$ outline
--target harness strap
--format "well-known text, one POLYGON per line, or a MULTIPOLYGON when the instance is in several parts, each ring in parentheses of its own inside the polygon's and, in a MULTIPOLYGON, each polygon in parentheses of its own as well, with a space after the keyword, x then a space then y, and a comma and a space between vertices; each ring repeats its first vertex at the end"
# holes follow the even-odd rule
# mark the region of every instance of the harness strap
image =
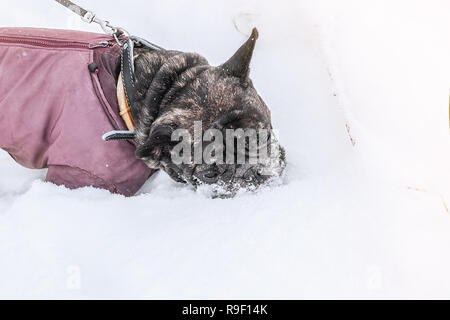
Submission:
POLYGON ((163 48, 158 46, 143 39, 134 36, 130 36, 122 42, 121 47, 121 68, 122 80, 128 104, 132 109, 134 101, 135 92, 134 57, 134 46, 143 46, 151 50, 163 50, 163 48))
POLYGON ((122 44, 121 55, 121 71, 122 81, 128 106, 132 107, 134 102, 135 88, 134 65, 133 52, 134 54, 134 44, 133 40, 129 37, 129 38, 125 40, 122 44))
POLYGON ((135 130, 134 122, 131 114, 131 110, 128 104, 124 88, 122 79, 122 75, 120 73, 117 83, 117 93, 116 91, 118 102, 119 110, 119 114, 122 118, 125 123, 128 130, 133 131, 135 130))
POLYGON ((134 50, 135 46, 143 46, 151 50, 164 50, 160 47, 143 39, 134 36, 130 36, 126 39, 122 40, 121 45, 121 72, 119 76, 120 78, 118 82, 118 94, 120 113, 129 131, 111 131, 102 136, 105 141, 120 140, 129 140, 135 138, 134 125, 130 110, 133 107, 136 90, 135 85, 134 50), (123 87, 123 96, 121 93, 123 87))

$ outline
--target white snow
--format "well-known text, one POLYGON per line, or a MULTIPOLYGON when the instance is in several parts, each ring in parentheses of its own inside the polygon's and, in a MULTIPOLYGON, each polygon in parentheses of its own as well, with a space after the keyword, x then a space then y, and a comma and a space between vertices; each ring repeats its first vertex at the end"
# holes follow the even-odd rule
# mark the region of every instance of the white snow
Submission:
MULTIPOLYGON (((273 122, 287 151, 289 164, 282 184, 232 199, 210 199, 207 194, 173 182, 163 174, 152 177, 136 197, 126 198, 91 188, 72 191, 43 182, 45 171, 22 169, 5 152, 0 152, 0 298, 390 298, 450 298, 450 292, 450 178, 449 118, 448 107, 450 46, 448 40, 450 25, 448 1, 325 0, 279 1, 260 0, 144 1, 132 0, 112 6, 110 1, 76 1, 135 34, 168 48, 198 52, 206 56, 212 64, 221 64, 240 46, 253 26, 258 26, 260 35, 252 64, 252 78, 261 95, 272 110, 273 122)), ((56 3, 25 0, 8 5, 8 14, 2 18, 2 25, 66 28, 99 31, 97 27, 84 24, 56 3)))

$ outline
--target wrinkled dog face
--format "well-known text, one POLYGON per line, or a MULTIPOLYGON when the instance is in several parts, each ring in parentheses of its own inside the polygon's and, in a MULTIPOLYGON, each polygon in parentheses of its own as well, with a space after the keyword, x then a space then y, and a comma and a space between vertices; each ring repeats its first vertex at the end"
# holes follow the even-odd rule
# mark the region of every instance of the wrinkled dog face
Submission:
POLYGON ((249 77, 249 66, 258 33, 255 28, 250 38, 225 64, 217 67, 210 66, 204 58, 199 55, 172 51, 156 52, 139 55, 135 61, 137 78, 137 91, 135 107, 132 111, 136 126, 136 155, 145 161, 149 167, 162 169, 176 181, 194 184, 218 184, 231 191, 241 188, 258 186, 272 177, 281 175, 285 166, 284 150, 280 146, 271 131, 272 127, 270 111, 255 90, 249 77), (238 145, 237 139, 226 135, 237 129, 242 129, 247 132, 253 128, 255 144, 251 145, 249 138, 243 140, 244 144, 238 145), (187 161, 175 161, 174 156, 179 154, 180 139, 174 139, 174 134, 181 129, 185 139, 187 133, 190 138, 182 140, 190 149, 183 149, 182 154, 190 153, 187 161), (270 155, 262 161, 250 162, 249 153, 262 150, 270 155), (208 148, 215 157, 210 162, 202 158, 208 148), (209 129, 214 129, 219 134, 207 140, 205 133, 209 129), (210 148, 217 142, 223 148, 210 148), (251 150, 250 145, 257 148, 251 150))

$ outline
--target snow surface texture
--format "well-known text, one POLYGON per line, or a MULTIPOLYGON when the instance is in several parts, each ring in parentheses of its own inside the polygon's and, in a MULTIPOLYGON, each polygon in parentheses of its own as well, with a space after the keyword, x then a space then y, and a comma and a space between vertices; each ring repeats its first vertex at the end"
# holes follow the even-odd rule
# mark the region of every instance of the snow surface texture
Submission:
MULTIPOLYGON (((136 34, 168 48, 202 53, 213 65, 223 63, 243 42, 253 26, 258 26, 260 34, 252 64, 252 77, 256 87, 272 111, 274 124, 286 149, 289 163, 283 183, 279 186, 225 200, 208 198, 206 194, 173 182, 162 173, 152 178, 136 197, 129 199, 91 188, 72 191, 43 182, 45 171, 26 170, 14 163, 5 152, 0 153, 0 298, 395 298, 450 298, 450 185, 450 161, 448 109, 450 47, 448 37, 450 26, 448 1, 334 1, 330 0, 288 1, 234 0, 220 1, 132 0, 120 2, 78 0, 80 4, 136 34)), ((1 1, 6 9, 1 25, 65 28, 99 31, 97 27, 87 25, 52 1, 1 1)))

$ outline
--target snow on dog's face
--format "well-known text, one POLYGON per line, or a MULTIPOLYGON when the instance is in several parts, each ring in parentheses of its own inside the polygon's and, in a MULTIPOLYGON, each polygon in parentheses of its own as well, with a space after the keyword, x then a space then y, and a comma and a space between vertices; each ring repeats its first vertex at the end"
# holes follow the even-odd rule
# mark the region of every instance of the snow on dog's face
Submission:
POLYGON ((136 102, 132 111, 136 126, 136 155, 145 161, 149 167, 162 169, 177 181, 190 183, 196 186, 203 184, 213 184, 222 186, 224 191, 234 193, 238 188, 257 187, 272 177, 281 175, 285 166, 284 151, 272 133, 271 116, 268 108, 256 91, 249 77, 249 66, 258 33, 255 28, 250 38, 226 63, 217 67, 210 66, 204 58, 196 54, 164 51, 139 54, 135 61, 137 94, 136 102), (261 161, 251 161, 247 153, 264 150, 271 157, 261 161), (251 136, 247 135, 243 145, 233 136, 228 135, 239 128, 245 133, 257 133, 251 136), (204 158, 208 153, 208 147, 214 156, 212 161, 204 158), (207 138, 213 128, 218 135, 207 138), (180 146, 184 146, 181 153, 184 157, 184 161, 180 161, 180 146), (211 148, 214 142, 216 147, 222 144, 222 148, 211 148), (256 143, 251 145, 250 138, 256 143), (243 157, 239 157, 239 153, 243 153, 243 157))

